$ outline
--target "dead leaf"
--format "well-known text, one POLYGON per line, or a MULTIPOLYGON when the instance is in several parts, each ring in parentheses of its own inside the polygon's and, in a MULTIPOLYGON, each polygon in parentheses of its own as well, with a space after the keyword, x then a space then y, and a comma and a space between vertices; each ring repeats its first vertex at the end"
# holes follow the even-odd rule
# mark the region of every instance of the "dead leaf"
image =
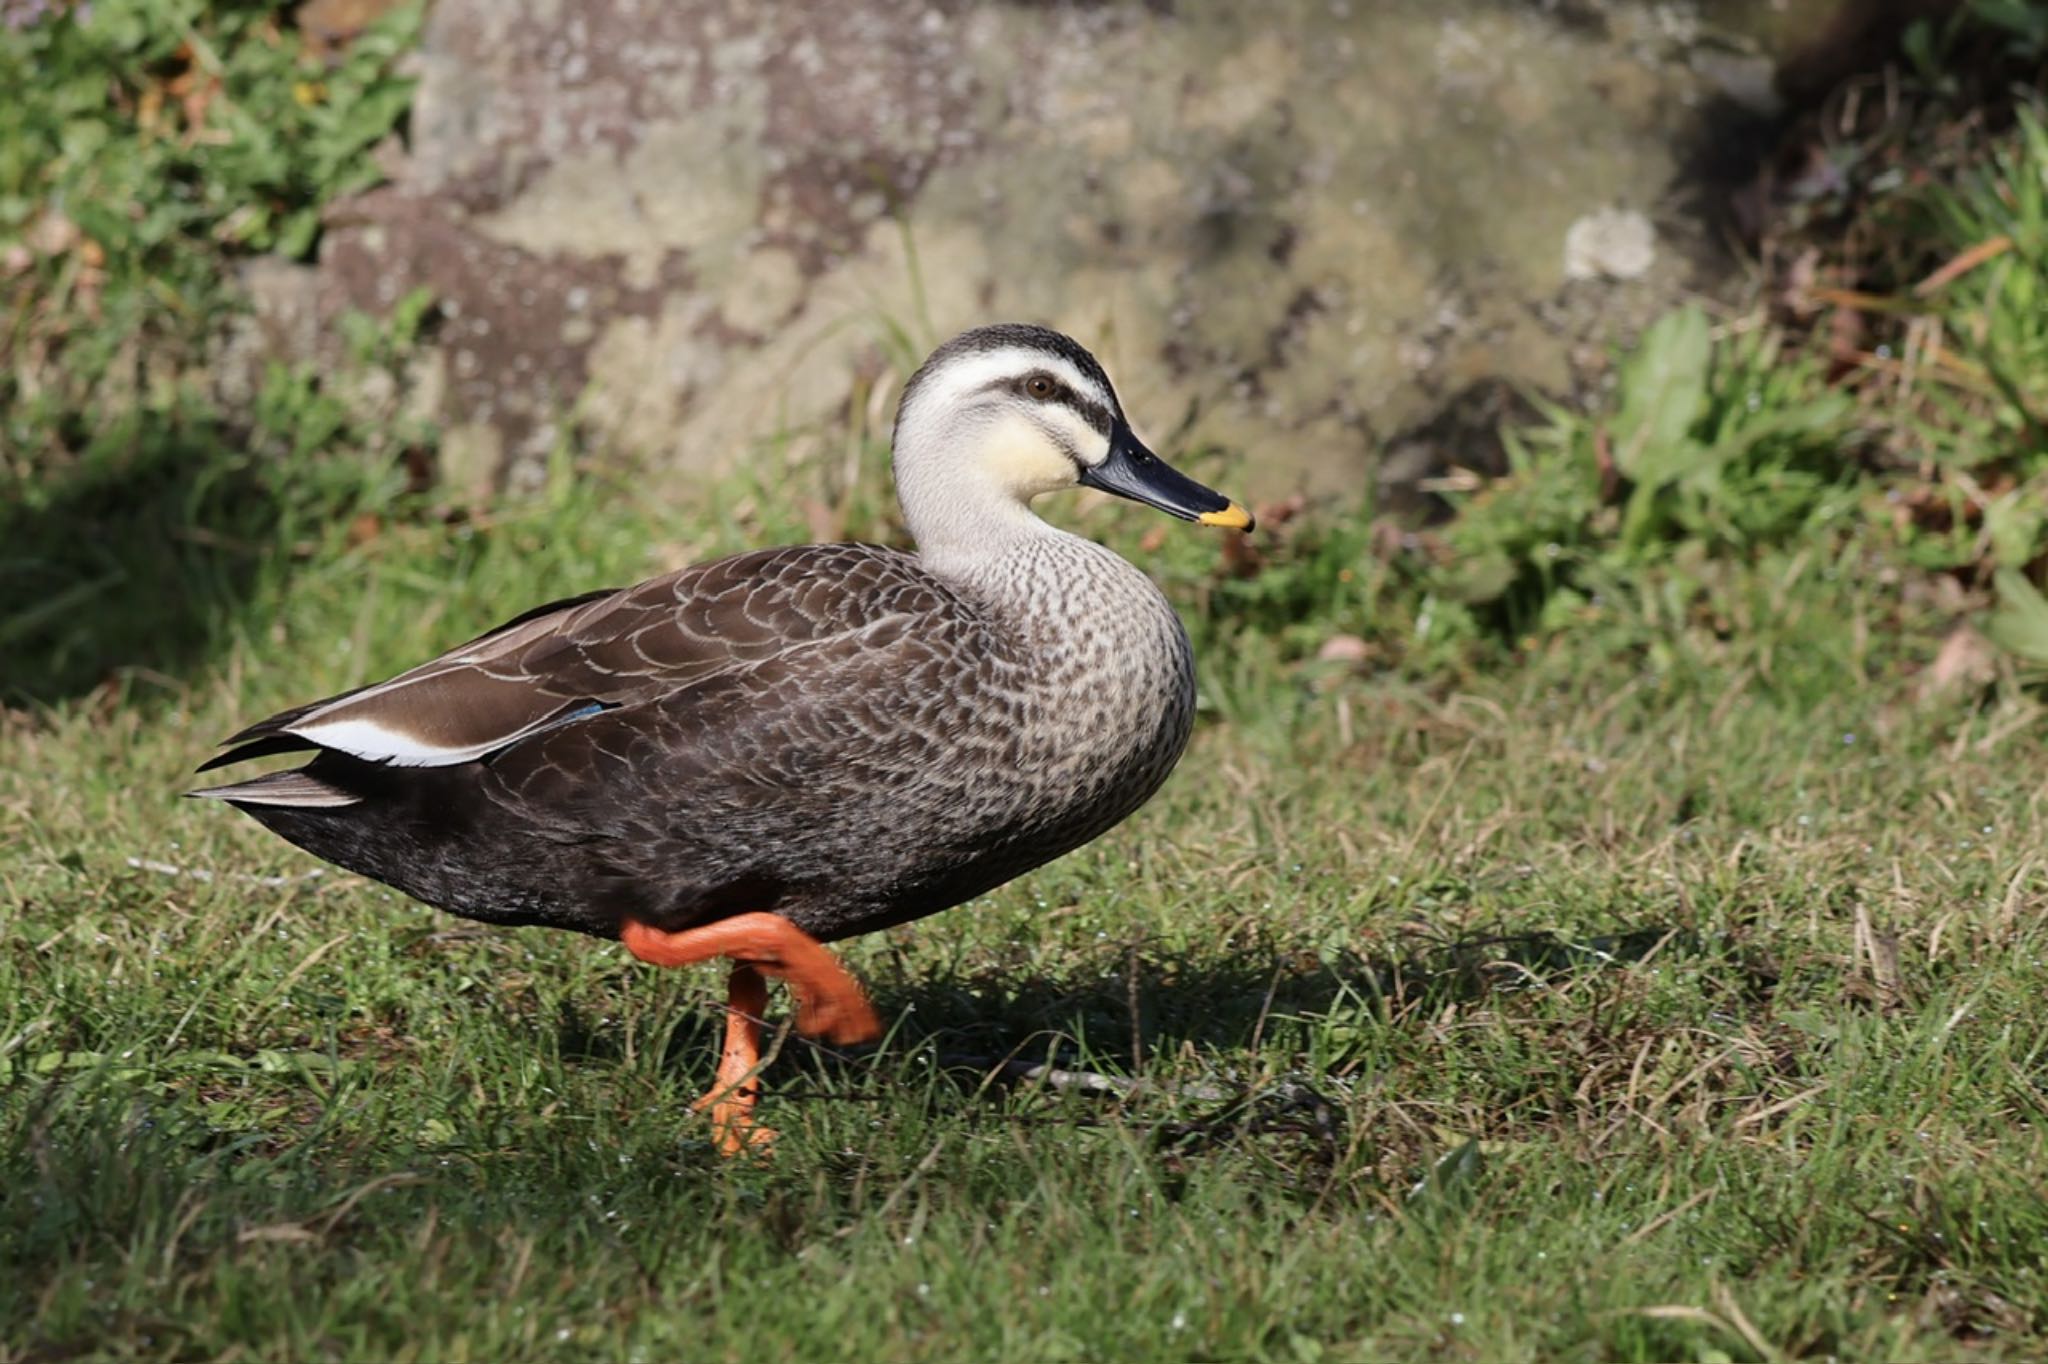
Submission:
POLYGON ((31 249, 44 256, 57 256, 69 251, 82 235, 76 225, 63 213, 54 209, 45 209, 24 233, 24 241, 31 249))
POLYGON ((1861 362, 1868 329, 1865 314, 1860 308, 1845 304, 1836 308, 1828 323, 1829 381, 1837 380, 1856 369, 1861 362))
POLYGON ((1255 517, 1259 531, 1274 531, 1296 518, 1305 510, 1307 504, 1304 496, 1298 493, 1282 499, 1262 504, 1256 508, 1255 517))
POLYGON ((2013 248, 2014 244, 2012 237, 2000 234, 1979 243, 1954 257, 1917 284, 1913 291, 1916 297, 1926 297, 1940 290, 1953 280, 2013 248))
POLYGON ((382 529, 381 519, 375 512, 362 512, 351 521, 347 533, 347 543, 352 547, 358 547, 377 538, 382 529))
POLYGON ((1997 673, 1996 651, 1989 641, 1969 623, 1956 625, 1945 638, 1934 660, 1921 675, 1916 691, 1922 701, 1980 690, 1995 680, 1997 673))
POLYGON ((296 9, 294 18, 303 36, 308 54, 316 59, 330 64, 338 59, 349 44, 367 28, 397 5, 398 0, 308 0, 296 9))
POLYGON ((1228 532, 1222 541, 1221 553, 1225 568, 1231 575, 1240 578, 1254 578, 1264 567, 1265 559, 1249 535, 1228 532))
POLYGON ((836 511, 820 499, 809 498, 804 500, 802 508, 809 534, 815 542, 826 543, 838 540, 844 532, 836 511))
POLYGON ((244 1229, 237 1234, 238 1244, 263 1243, 301 1244, 319 1240, 318 1234, 300 1224, 294 1223, 283 1223, 244 1229))
POLYGON ((1337 634, 1326 639, 1318 649, 1317 658, 1319 662, 1338 662, 1350 664, 1359 664, 1368 660, 1371 655, 1371 647, 1363 638, 1351 634, 1337 634))

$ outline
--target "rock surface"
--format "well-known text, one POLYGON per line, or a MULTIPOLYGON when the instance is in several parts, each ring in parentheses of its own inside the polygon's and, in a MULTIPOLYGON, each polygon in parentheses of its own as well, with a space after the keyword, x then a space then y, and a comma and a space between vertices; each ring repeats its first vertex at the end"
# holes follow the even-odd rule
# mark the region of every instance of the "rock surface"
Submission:
POLYGON ((994 319, 1038 320, 1067 329, 1102 354, 1136 420, 1171 449, 1212 442, 1248 454, 1256 490, 1362 482, 1381 441, 1481 377, 1556 389, 1568 384, 1573 346, 1557 320, 1568 228, 1596 210, 1659 214, 1660 248, 1638 282, 1570 285, 1668 295, 1688 269, 1663 220, 1706 79, 1687 65, 1685 7, 1666 4, 1511 5, 1485 0, 1286 0, 1257 5, 839 0, 824 6, 739 0, 438 0, 426 35, 409 147, 391 182, 336 209, 311 286, 318 312, 385 309, 415 286, 431 288, 444 310, 425 375, 458 483, 523 477, 566 437, 685 476, 822 428, 850 399, 959 328, 994 319))

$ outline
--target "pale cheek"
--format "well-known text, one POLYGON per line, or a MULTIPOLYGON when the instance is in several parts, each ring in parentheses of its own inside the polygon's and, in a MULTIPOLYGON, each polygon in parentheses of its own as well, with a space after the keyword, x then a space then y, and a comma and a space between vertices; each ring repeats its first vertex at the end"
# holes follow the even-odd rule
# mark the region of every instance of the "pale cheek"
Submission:
POLYGON ((1073 485, 1078 476, 1073 461, 1033 427, 1020 423, 1005 424, 985 448, 984 465, 998 485, 1021 497, 1027 497, 1073 485))

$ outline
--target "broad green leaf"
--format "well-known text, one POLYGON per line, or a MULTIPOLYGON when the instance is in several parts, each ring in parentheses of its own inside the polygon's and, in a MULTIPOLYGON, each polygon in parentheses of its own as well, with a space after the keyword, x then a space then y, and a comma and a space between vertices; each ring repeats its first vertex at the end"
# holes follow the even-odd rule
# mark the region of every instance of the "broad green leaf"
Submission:
POLYGON ((2040 503, 2038 493, 2024 487, 1994 500, 1984 510, 1984 524, 1995 564, 2010 569, 2019 568, 2032 561, 2040 551, 2044 521, 2048 519, 2048 511, 2040 503))
POLYGON ((1994 580, 1999 601, 1987 624, 1986 634, 2000 647, 2031 662, 2048 663, 2048 600, 2017 570, 2003 567, 1996 572, 1994 580))
POLYGON ((1468 604, 1482 604, 1496 600, 1506 593, 1517 577, 1517 565, 1505 554, 1495 550, 1463 557, 1449 570, 1445 587, 1448 596, 1468 604))
POLYGON ((1660 488, 1686 473, 1698 451, 1690 433, 1705 403, 1712 352, 1710 323, 1702 310, 1689 305, 1666 316, 1644 333, 1635 352, 1623 363, 1619 376, 1620 406, 1613 424, 1614 458, 1620 471, 1639 487, 1660 488))

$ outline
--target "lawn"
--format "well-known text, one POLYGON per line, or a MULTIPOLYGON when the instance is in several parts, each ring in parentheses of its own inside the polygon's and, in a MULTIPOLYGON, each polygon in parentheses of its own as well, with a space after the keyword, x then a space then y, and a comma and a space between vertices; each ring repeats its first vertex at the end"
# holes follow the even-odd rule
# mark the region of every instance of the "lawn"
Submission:
MULTIPOLYGON (((527 604, 795 529, 785 519, 641 506, 597 476, 466 524, 357 518, 261 569, 219 608, 218 654, 183 680, 148 673, 0 719, 0 1282, 0 1358, 137 1357, 1136 1357, 2029 1358, 2048 1348, 2048 935, 2041 707, 2014 686, 1936 691, 1927 667, 1936 606, 1841 557, 1790 552, 1727 572, 1712 593, 1722 628, 1590 606, 1582 626, 1468 670, 1319 661, 1235 620, 1213 543, 1179 527, 1153 557, 1197 627, 1205 704, 1197 741, 1165 793, 1115 834, 980 901, 848 948, 891 1028, 879 1048, 840 1056, 790 1037, 769 1072, 765 1117, 783 1133, 772 1163, 722 1162, 690 1103, 712 1077, 719 971, 658 972, 588 939, 477 929, 310 861, 230 811, 176 798, 215 740, 284 702, 360 682, 527 604), (1031 1073, 1029 1062, 1135 1082, 1109 1093, 1031 1073)), ((1144 513, 1093 507, 1069 518, 1143 556, 1144 513)), ((162 544, 192 579, 222 552, 162 544)))

